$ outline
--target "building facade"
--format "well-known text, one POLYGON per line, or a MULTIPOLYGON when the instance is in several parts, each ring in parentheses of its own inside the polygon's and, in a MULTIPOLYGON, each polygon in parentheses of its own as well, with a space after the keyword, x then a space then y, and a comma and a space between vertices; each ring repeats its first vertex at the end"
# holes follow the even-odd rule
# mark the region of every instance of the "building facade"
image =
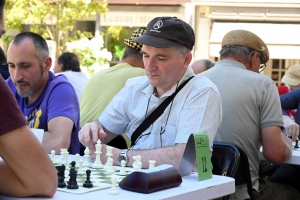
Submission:
POLYGON ((281 79, 287 69, 292 65, 300 62, 300 0, 246 0, 212 0, 208 1, 202 0, 192 0, 192 13, 194 13, 192 22, 196 35, 196 44, 194 50, 194 59, 207 58, 216 62, 219 58, 219 52, 221 48, 221 42, 224 35, 231 30, 240 29, 248 30, 255 33, 264 40, 268 47, 270 54, 270 59, 267 64, 267 68, 262 72, 273 79, 277 85, 282 84, 281 79))

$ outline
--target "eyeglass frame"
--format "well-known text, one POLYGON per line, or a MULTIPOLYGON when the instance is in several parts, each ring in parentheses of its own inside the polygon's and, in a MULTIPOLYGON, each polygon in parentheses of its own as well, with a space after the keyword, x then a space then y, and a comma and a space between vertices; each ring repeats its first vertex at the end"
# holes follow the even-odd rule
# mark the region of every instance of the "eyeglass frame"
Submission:
MULTIPOLYGON (((262 72, 266 67, 266 63, 262 63, 262 59, 260 55, 259 54, 260 64, 259 72, 262 72)), ((259 51, 258 53, 260 53, 259 51)))

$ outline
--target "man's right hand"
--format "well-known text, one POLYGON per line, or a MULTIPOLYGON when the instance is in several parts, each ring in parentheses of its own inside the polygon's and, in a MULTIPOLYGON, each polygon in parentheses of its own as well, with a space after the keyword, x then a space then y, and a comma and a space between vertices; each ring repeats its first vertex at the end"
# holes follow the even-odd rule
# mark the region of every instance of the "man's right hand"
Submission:
POLYGON ((292 120, 289 116, 283 115, 284 126, 286 130, 287 136, 291 136, 292 137, 292 141, 296 141, 297 138, 298 140, 299 132, 299 125, 292 120))
POLYGON ((79 139, 82 144, 90 149, 94 149, 95 147, 95 145, 98 139, 107 137, 106 136, 106 134, 103 129, 101 125, 98 121, 93 121, 93 122, 85 124, 81 129, 78 134, 79 139))

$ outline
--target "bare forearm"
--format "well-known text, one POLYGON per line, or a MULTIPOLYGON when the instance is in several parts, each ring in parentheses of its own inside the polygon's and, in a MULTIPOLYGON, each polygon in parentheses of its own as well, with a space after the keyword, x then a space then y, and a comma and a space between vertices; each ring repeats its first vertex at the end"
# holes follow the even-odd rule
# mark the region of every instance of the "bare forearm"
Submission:
POLYGON ((48 131, 43 133, 45 134, 44 135, 42 145, 47 153, 50 154, 52 150, 55 150, 56 154, 60 153, 61 149, 64 148, 68 149, 70 146, 70 137, 60 138, 62 137, 57 137, 53 134, 48 131))
POLYGON ((292 144, 292 140, 288 138, 288 137, 283 134, 281 134, 281 136, 286 146, 286 159, 290 157, 292 153, 292 148, 291 150, 292 144))
MULTIPOLYGON (((179 168, 183 153, 186 145, 184 144, 177 144, 176 146, 170 147, 165 147, 153 149, 143 150, 129 150, 127 156, 128 154, 129 160, 127 166, 132 166, 133 162, 134 162, 133 157, 133 156, 140 155, 141 157, 142 164, 142 168, 148 168, 149 166, 149 160, 156 160, 156 165, 169 164, 173 165, 174 167, 178 169, 179 168)), ((115 156, 114 163, 115 165, 119 165, 117 158, 120 152, 120 150, 116 150, 114 153, 114 158, 115 156)))

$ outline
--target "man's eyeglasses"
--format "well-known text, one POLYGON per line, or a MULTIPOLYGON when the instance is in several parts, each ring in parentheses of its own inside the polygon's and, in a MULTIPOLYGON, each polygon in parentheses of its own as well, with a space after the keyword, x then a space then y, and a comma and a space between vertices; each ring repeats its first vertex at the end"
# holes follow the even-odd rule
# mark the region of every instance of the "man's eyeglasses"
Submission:
POLYGON ((260 55, 259 57, 261 65, 260 63, 259 73, 260 72, 261 72, 266 68, 266 64, 261 62, 263 61, 262 60, 260 55))

